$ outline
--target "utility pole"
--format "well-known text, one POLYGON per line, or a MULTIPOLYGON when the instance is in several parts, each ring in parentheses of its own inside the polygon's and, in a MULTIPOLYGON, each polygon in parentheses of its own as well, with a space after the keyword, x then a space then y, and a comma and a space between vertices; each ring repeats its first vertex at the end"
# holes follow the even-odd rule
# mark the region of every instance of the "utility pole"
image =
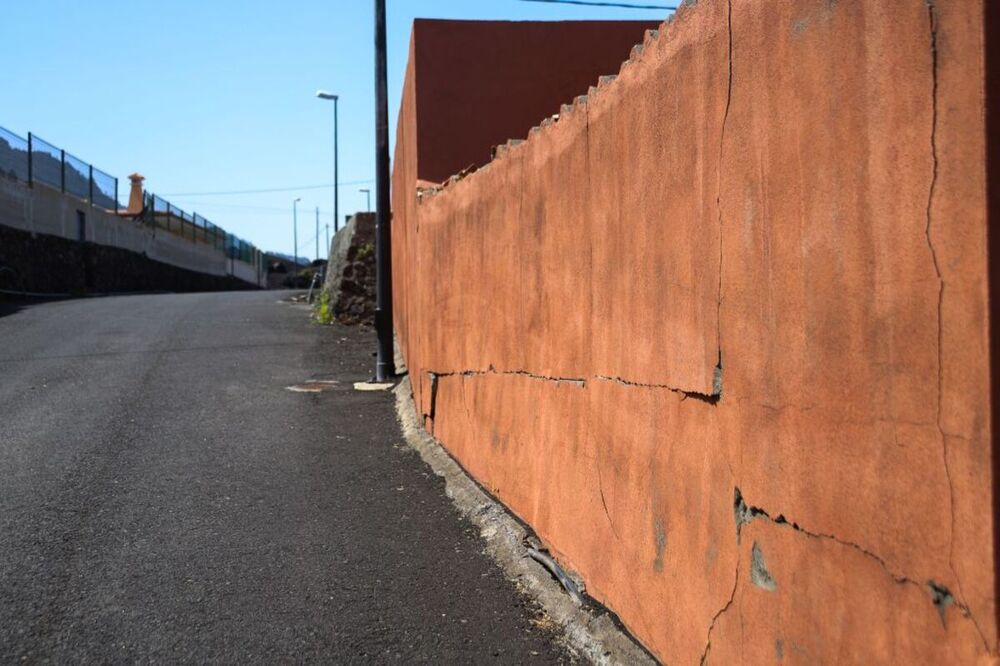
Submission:
POLYGON ((334 100, 334 215, 335 231, 338 224, 339 210, 339 142, 338 111, 339 97, 335 97, 334 100))
POLYGON ((330 233, 329 235, 330 228, 329 224, 325 224, 326 238, 326 245, 328 256, 328 262, 329 260, 331 248, 330 243, 330 233))
POLYGON ((319 250, 320 224, 320 213, 318 205, 316 208, 315 233, 316 231, 315 240, 315 256, 318 261, 320 257, 319 250))
POLYGON ((293 231, 294 247, 293 264, 295 267, 295 272, 298 273, 298 254, 297 231, 297 204, 302 198, 296 198, 293 202, 293 231))
POLYGON ((376 370, 376 381, 383 382, 390 380, 395 374, 393 340, 390 207, 388 112, 387 83, 386 0, 375 0, 375 54, 376 120, 376 181, 377 197, 375 258, 376 262, 376 310, 375 321, 378 339, 376 370))

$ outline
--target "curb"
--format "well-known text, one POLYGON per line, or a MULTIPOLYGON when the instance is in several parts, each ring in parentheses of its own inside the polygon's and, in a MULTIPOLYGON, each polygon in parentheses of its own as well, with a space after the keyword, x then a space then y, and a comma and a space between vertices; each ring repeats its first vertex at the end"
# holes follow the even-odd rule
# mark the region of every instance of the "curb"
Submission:
MULTIPOLYGON (((559 625, 563 633, 562 640, 571 651, 591 662, 602 666, 622 664, 656 664, 655 659, 616 624, 609 612, 595 613, 585 607, 578 607, 549 571, 533 559, 526 544, 535 537, 498 502, 486 493, 420 424, 412 396, 410 380, 406 376, 395 389, 397 416, 407 443, 437 475, 444 478, 446 494, 463 516, 477 527, 486 543, 486 551, 512 581, 531 598, 537 601, 550 618, 559 625)), ((590 606, 601 607, 587 598, 590 606)))

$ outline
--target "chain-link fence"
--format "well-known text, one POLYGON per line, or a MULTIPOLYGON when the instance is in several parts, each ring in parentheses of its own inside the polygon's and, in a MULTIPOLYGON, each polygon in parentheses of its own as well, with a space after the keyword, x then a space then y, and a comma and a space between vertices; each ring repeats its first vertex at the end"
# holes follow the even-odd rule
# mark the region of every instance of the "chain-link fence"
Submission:
POLYGON ((91 196, 94 204, 100 207, 111 210, 118 210, 118 179, 96 168, 92 167, 90 179, 92 186, 91 196))
POLYGON ((61 186, 63 191, 79 198, 89 200, 91 195, 90 165, 64 151, 62 161, 62 181, 61 186))
MULTIPOLYGON (((117 179, 29 132, 27 141, 0 126, 0 176, 22 181, 30 185, 43 184, 107 210, 119 211, 117 179)), ((164 230, 197 243, 209 244, 228 258, 255 265, 259 252, 254 245, 227 232, 196 213, 189 213, 154 194, 145 194, 142 220, 151 227, 164 230)))
POLYGON ((0 175, 33 185, 37 183, 45 185, 88 202, 95 206, 115 211, 119 210, 118 197, 118 180, 80 159, 31 133, 26 140, 0 126, 0 175))
POLYGON ((228 232, 196 213, 190 213, 155 194, 145 194, 143 220, 155 229, 161 229, 197 243, 205 243, 217 250, 223 251, 228 258, 254 265, 257 261, 258 249, 252 244, 228 232))
POLYGON ((64 170, 64 157, 60 149, 38 137, 29 134, 29 182, 33 183, 38 182, 65 191, 63 178, 64 170))
POLYGON ((29 180, 29 147, 27 141, 0 127, 0 175, 25 182, 29 180))

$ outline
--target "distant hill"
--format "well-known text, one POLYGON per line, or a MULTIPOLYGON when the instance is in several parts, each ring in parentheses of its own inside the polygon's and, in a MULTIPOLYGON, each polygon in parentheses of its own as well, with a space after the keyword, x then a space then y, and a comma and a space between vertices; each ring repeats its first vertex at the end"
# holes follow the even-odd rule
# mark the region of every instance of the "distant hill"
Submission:
MULTIPOLYGON (((27 182, 28 178, 28 153, 26 149, 11 145, 6 139, 0 136, 0 173, 8 177, 27 182)), ((34 150, 32 169, 34 180, 58 189, 62 186, 62 165, 60 157, 41 150, 34 150)), ((88 199, 90 191, 89 165, 67 155, 65 178, 65 191, 83 199, 88 199)), ((110 209, 115 207, 113 186, 107 188, 113 191, 104 192, 95 181, 94 196, 94 204, 110 209)))

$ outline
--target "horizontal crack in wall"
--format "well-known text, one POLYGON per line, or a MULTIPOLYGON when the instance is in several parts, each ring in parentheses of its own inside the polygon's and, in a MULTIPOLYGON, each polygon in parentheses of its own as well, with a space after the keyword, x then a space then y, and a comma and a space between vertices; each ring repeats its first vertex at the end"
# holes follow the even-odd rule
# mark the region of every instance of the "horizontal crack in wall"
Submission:
POLYGON ((503 376, 519 376, 542 381, 549 381, 559 383, 568 383, 577 385, 582 388, 586 385, 586 380, 582 378, 573 378, 559 377, 535 374, 524 370, 498 371, 492 364, 487 370, 465 370, 446 372, 427 372, 435 383, 440 378, 460 376, 465 377, 490 375, 503 376))
POLYGON ((500 371, 491 365, 486 370, 470 369, 443 372, 431 371, 427 373, 431 381, 432 403, 431 416, 434 412, 433 406, 437 391, 437 381, 442 378, 454 377, 499 376, 518 376, 541 381, 572 384, 583 389, 589 381, 599 381, 612 382, 626 387, 661 389, 679 394, 685 399, 692 399, 714 405, 720 401, 721 395, 717 393, 709 394, 679 388, 664 384, 643 383, 627 380, 622 378, 602 375, 594 375, 590 379, 579 377, 566 377, 542 375, 523 370, 500 371))
POLYGON ((680 395, 685 399, 693 399, 713 405, 717 404, 721 398, 721 392, 709 394, 687 390, 663 384, 640 383, 627 380, 617 377, 598 375, 593 378, 594 380, 612 382, 626 386, 642 388, 650 388, 667 390, 680 395))
MULTIPOLYGON (((787 527, 810 538, 828 540, 857 551, 878 563, 896 584, 916 586, 929 594, 931 602, 939 613, 944 625, 946 609, 953 604, 961 613, 963 617, 975 623, 972 613, 967 605, 958 601, 947 587, 930 579, 922 583, 912 578, 892 571, 884 559, 878 555, 853 542, 847 541, 830 534, 810 531, 789 520, 782 514, 772 517, 770 513, 760 507, 750 505, 746 503, 740 490, 737 486, 734 490, 734 515, 739 543, 742 528, 754 520, 760 519, 780 527, 787 527)), ((989 652, 989 646, 984 639, 984 645, 989 652)))

